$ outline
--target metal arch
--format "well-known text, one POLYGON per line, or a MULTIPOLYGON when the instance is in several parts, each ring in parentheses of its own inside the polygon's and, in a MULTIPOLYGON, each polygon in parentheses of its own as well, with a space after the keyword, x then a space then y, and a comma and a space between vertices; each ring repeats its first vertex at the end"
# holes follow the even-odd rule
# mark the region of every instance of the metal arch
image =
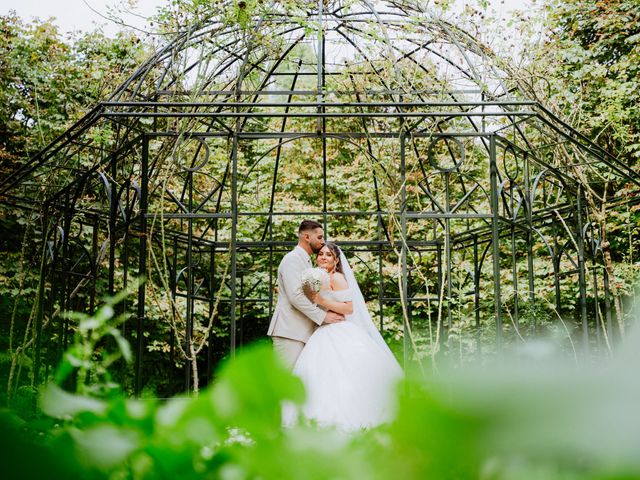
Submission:
POLYGON ((277 144, 271 147, 259 156, 255 161, 250 167, 246 173, 245 178, 238 188, 238 193, 241 194, 243 190, 246 181, 251 173, 258 165, 262 160, 266 158, 274 151, 279 150, 282 146, 300 139, 305 138, 317 138, 317 136, 311 135, 300 134, 300 135, 285 139, 280 139, 277 144))
MULTIPOLYGON (((102 171, 98 170, 97 172, 103 182, 108 199, 111 204, 111 199, 115 192, 112 192, 111 187, 108 180, 106 176, 102 171)), ((126 221, 126 215, 122 206, 122 204, 119 198, 116 199, 118 207, 121 214, 123 221, 126 221)))
POLYGON ((191 164, 193 165, 195 161, 195 157, 199 151, 200 147, 204 147, 205 152, 204 155, 204 160, 200 163, 194 166, 188 167, 180 165, 181 168, 186 171, 190 173, 198 172, 207 164, 209 160, 210 152, 208 145, 202 136, 196 135, 198 134, 188 135, 188 138, 183 137, 179 137, 178 141, 172 156, 174 163, 179 164, 178 158, 177 157, 180 146, 188 139, 195 139, 199 144, 198 151, 194 156, 194 160, 191 164))
POLYGON ((490 198, 490 194, 485 187, 481 185, 478 181, 467 174, 456 172, 436 171, 438 172, 431 172, 420 181, 418 185, 422 190, 433 202, 441 213, 453 213, 461 207, 478 188, 484 195, 487 202, 490 198), (461 199, 449 210, 441 206, 434 197, 431 189, 429 185, 429 178, 434 177, 441 176, 446 173, 452 173, 461 179, 467 179, 475 185, 467 192, 465 192, 463 198, 461 199))
MULTIPOLYGON (((458 170, 460 166, 464 163, 465 159, 465 150, 463 145, 457 137, 443 136, 439 136, 430 142, 427 151, 427 155, 430 165, 439 171, 443 173, 451 173, 458 170), (444 168, 436 163, 433 154, 433 149, 435 144, 441 140, 444 140, 448 148, 448 140, 453 141, 459 147, 460 151, 460 157, 457 162, 453 157, 453 166, 449 168, 444 168)), ((454 157, 453 154, 450 156, 454 157)))

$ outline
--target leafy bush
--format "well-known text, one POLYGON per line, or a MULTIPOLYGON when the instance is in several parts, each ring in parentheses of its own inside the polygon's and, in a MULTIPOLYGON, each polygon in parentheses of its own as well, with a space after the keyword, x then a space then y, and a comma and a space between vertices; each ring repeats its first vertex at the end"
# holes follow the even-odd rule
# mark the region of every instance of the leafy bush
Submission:
POLYGON ((97 357, 87 349, 100 335, 114 336, 111 300, 92 317, 81 318, 81 329, 60 368, 73 376, 83 369, 83 378, 78 379, 77 393, 65 390, 57 382, 43 386, 39 404, 43 415, 27 423, 10 412, 3 412, 0 436, 4 478, 124 478, 145 479, 178 478, 270 479, 337 478, 584 479, 640 478, 640 418, 636 413, 640 398, 640 385, 637 381, 639 330, 618 358, 593 369, 566 363, 548 343, 531 343, 511 357, 480 368, 442 369, 439 375, 427 377, 409 371, 398 391, 398 414, 393 424, 352 434, 305 425, 284 429, 279 421, 282 401, 302 402, 304 397, 303 385, 280 362, 268 344, 259 343, 245 349, 219 369, 216 382, 195 398, 177 397, 164 402, 151 398, 125 398, 104 374, 104 364, 121 355, 128 356, 128 345, 119 339, 119 352, 97 357))

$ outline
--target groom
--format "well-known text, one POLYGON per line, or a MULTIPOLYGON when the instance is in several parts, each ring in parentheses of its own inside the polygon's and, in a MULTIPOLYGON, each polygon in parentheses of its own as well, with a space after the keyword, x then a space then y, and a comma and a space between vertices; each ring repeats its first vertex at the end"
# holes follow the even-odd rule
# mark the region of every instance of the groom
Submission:
POLYGON ((339 322, 344 320, 344 316, 335 312, 323 310, 309 300, 301 290, 301 275, 307 269, 312 267, 310 255, 319 251, 324 244, 323 231, 322 225, 312 220, 303 220, 300 225, 298 231, 298 245, 291 251, 284 256, 278 268, 278 301, 267 334, 271 336, 276 352, 281 356, 288 366, 293 367, 306 342, 319 325, 339 322))

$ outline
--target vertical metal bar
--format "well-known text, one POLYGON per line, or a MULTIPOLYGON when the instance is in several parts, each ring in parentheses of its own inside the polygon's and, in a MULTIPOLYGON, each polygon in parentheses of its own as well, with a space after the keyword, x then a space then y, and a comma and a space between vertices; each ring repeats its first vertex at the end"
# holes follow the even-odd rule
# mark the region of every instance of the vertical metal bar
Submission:
MULTIPOLYGON (((193 325, 193 264, 193 251, 193 219, 191 215, 187 220, 187 239, 186 262, 186 306, 185 339, 185 351, 190 358, 192 350, 191 348, 193 325)), ((189 171, 187 175, 188 203, 188 212, 193 214, 193 172, 189 171)), ((191 377, 192 372, 191 365, 191 360, 187 359, 185 363, 185 380, 186 394, 190 393, 192 384, 191 377)))
POLYGON ((578 185, 577 198, 576 234, 578 250, 579 289, 580 295, 581 318, 582 326, 582 338, 584 351, 586 355, 589 350, 589 340, 587 318, 586 289, 584 246, 582 212, 582 186, 578 185))
POLYGON ((592 258, 593 285, 594 303, 594 316, 596 324, 596 336, 597 346, 600 350, 602 341, 601 322, 599 304, 600 300, 599 295, 598 283, 597 270, 597 266, 594 259, 592 258))
POLYGON ((406 187, 405 142, 405 133, 402 129, 400 136, 400 171, 401 193, 400 218, 401 228, 401 287, 400 292, 404 309, 403 312, 403 363, 405 367, 408 366, 410 349, 410 325, 408 325, 408 313, 409 307, 408 303, 407 260, 407 236, 406 201, 406 187))
POLYGON ((561 302, 560 279, 559 273, 560 269, 560 256, 558 253, 559 248, 557 236, 557 229, 555 224, 553 228, 554 234, 554 251, 553 258, 554 280, 555 300, 557 313, 560 314, 561 308, 561 302))
MULTIPOLYGON (((242 347, 244 343, 244 306, 245 302, 244 301, 239 304, 239 346, 242 347)), ((241 270, 240 275, 239 281, 240 291, 240 298, 244 299, 244 270, 241 270)))
MULTIPOLYGON (((317 110, 320 114, 325 112, 325 97, 324 93, 325 85, 325 41, 323 21, 324 13, 324 0, 318 0, 318 44, 317 67, 317 99, 318 105, 317 110)), ((322 147, 323 192, 323 225, 326 232, 327 229, 327 148, 326 125, 326 117, 321 114, 317 120, 318 135, 321 135, 322 147)))
MULTIPOLYGON (((531 180, 529 156, 525 154, 524 159, 524 179, 525 201, 524 203, 526 211, 527 229, 526 237, 527 243, 527 266, 528 292, 528 298, 530 306, 533 306, 535 299, 535 281, 534 274, 533 251, 533 220, 532 211, 533 199, 531 193, 531 180)), ((531 319, 534 335, 537 331, 537 315, 533 315, 531 319)))
POLYGON ((99 220, 96 215, 94 222, 92 236, 92 247, 91 270, 91 281, 90 300, 89 313, 93 315, 95 308, 96 290, 96 286, 98 271, 98 259, 99 225, 99 220))
MULTIPOLYGON (((140 252, 138 274, 140 278, 144 278, 146 274, 147 240, 147 203, 148 187, 149 137, 145 134, 142 139, 141 193, 140 204, 140 252)), ((142 357, 144 349, 143 327, 145 311, 146 282, 139 284, 138 293, 137 318, 136 331, 137 336, 136 341, 135 376, 135 395, 140 395, 142 388, 142 357)))
MULTIPOLYGON (((171 293, 172 302, 171 303, 171 311, 172 319, 175 319, 177 314, 175 306, 176 305, 177 281, 178 283, 177 274, 178 270, 177 266, 178 248, 177 238, 174 236, 173 243, 172 268, 172 276, 169 282, 171 293)), ((171 328, 170 347, 170 357, 171 361, 175 361, 175 351, 176 333, 173 327, 171 328)))
MULTIPOLYGON (((61 270, 61 292, 60 311, 63 312, 68 308, 69 277, 66 273, 69 267, 70 260, 69 259, 69 239, 71 219, 71 209, 69 191, 65 193, 64 212, 64 220, 61 270)), ((60 317, 58 336, 59 340, 59 345, 57 358, 62 359, 62 353, 67 349, 67 328, 68 320, 64 318, 60 317)))
MULTIPOLYGON (((437 287, 436 291, 437 305, 438 309, 442 308, 440 300, 440 293, 444 287, 443 282, 443 256, 442 252, 443 248, 441 242, 437 242, 437 287)), ((441 315, 438 315, 438 321, 437 328, 440 333, 439 338, 439 343, 441 347, 443 347, 445 338, 444 335, 442 335, 444 323, 441 315)), ((434 220, 434 226, 438 223, 434 220)))
POLYGON ((116 162, 116 155, 113 155, 111 161, 110 167, 111 171, 111 177, 110 182, 111 184, 110 195, 109 230, 109 254, 108 291, 110 296, 113 296, 115 292, 115 271, 116 229, 117 201, 117 190, 116 177, 117 173, 116 162))
POLYGON ((614 337, 614 330, 612 318, 611 305, 611 296, 609 279, 609 275, 605 267, 603 270, 604 281, 605 299, 605 312, 607 331, 607 335, 610 343, 613 343, 614 337))
POLYGON ((382 257, 383 253, 381 241, 382 233, 382 221, 380 213, 378 211, 377 220, 377 228, 378 250, 378 296, 379 318, 379 329, 382 334, 384 327, 384 321, 383 302, 384 290, 383 267, 382 257))
MULTIPOLYGON (((51 291, 48 304, 48 313, 50 321, 50 328, 54 328, 54 321, 55 303, 59 300, 60 286, 56 272, 60 261, 60 255, 56 254, 57 248, 54 249, 53 258, 50 266, 50 270, 51 291)), ((47 351, 52 352, 52 356, 50 353, 50 358, 52 357, 53 363, 57 365, 60 359, 58 356, 58 345, 56 345, 52 342, 47 342, 47 351)), ((49 362, 46 365, 45 379, 48 374, 49 362)), ((53 223, 51 227, 55 231, 56 227, 53 223)), ((53 240, 55 243, 55 235, 58 233, 53 233, 53 240)), ((53 207, 49 206, 46 211, 48 211, 53 207)))
POLYGON ((474 279, 473 277, 474 285, 474 312, 475 316, 476 338, 476 345, 479 354, 481 351, 480 316, 480 276, 478 256, 479 254, 478 243, 478 239, 477 235, 474 235, 473 253, 474 259, 474 279))
MULTIPOLYGON (((486 132, 486 117, 483 115, 481 118, 481 132, 484 133, 486 132)), ((481 110, 484 114, 485 108, 485 95, 484 91, 482 91, 481 96, 481 110)))
MULTIPOLYGON (((211 267, 213 272, 212 276, 215 280, 215 276, 217 265, 217 258, 216 251, 214 246, 212 250, 214 254, 211 267)), ((219 224, 217 219, 214 219, 214 228, 215 226, 214 235, 214 242, 217 243, 219 239, 219 224)), ((215 344, 214 339, 212 336, 209 345, 209 358, 213 360, 213 356, 215 349, 215 344)), ((219 284, 225 283, 225 278, 221 277, 219 280, 219 284)), ((221 309, 220 305, 222 305, 221 300, 219 303, 218 316, 220 319, 220 313, 221 309)), ((214 378, 213 377, 213 369, 210 373, 210 379, 214 378)), ((222 191, 223 186, 221 186, 222 191)))
MULTIPOLYGON (((318 18, 317 22, 318 26, 317 37, 317 83, 317 112, 322 114, 322 106, 324 102, 324 42, 323 18, 324 0, 318 0, 318 18)), ((319 116, 316 121, 317 123, 317 130, 319 134, 322 130, 322 116, 319 116)))
POLYGON ((48 221, 48 207, 45 202, 43 210, 42 225, 42 250, 38 285, 37 306, 35 325, 35 357, 33 375, 33 384, 38 386, 40 382, 39 377, 42 355, 42 340, 43 320, 44 314, 46 270, 47 260, 47 243, 49 232, 48 221))
POLYGON ((234 131, 232 143, 232 156, 231 195, 231 231, 230 252, 229 250, 231 264, 230 281, 231 296, 230 301, 230 354, 231 358, 235 357, 236 349, 236 313, 237 297, 236 286, 237 264, 237 230, 238 212, 237 197, 238 137, 240 126, 240 117, 236 117, 236 127, 234 131))
POLYGON ((511 252, 512 274, 512 281, 514 292, 514 313, 513 317, 516 331, 519 332, 519 297, 517 263, 516 241, 515 228, 515 218, 514 211, 515 205, 513 188, 510 188, 510 209, 513 217, 510 220, 510 230, 511 252))
MULTIPOLYGON (((558 254, 559 251, 557 225, 555 221, 552 227, 553 235, 553 256, 552 256, 554 275, 555 304, 556 310, 558 315, 560 315, 561 306, 560 301, 560 284, 559 279, 560 257, 558 254)), ((546 181, 543 184, 543 194, 545 209, 547 206, 547 202, 546 181)))
MULTIPOLYGON (((130 219, 131 215, 131 202, 127 194, 127 207, 126 211, 129 212, 125 221, 122 251, 123 286, 124 290, 128 288, 129 251, 129 244, 130 238, 129 229, 131 221, 130 219)), ((123 313, 128 311, 128 297, 125 297, 122 302, 123 313)), ((125 320, 122 325, 122 334, 126 335, 128 324, 128 320, 125 320)), ((127 188, 131 187, 130 182, 127 188)))
POLYGON ((499 221, 499 215, 498 206, 499 202, 498 195, 497 162, 496 155, 496 139, 495 135, 490 135, 490 177, 491 199, 492 221, 492 242, 493 264, 494 286, 494 297, 496 328, 496 345, 498 350, 502 349, 503 336, 501 311, 502 307, 501 302, 500 269, 499 221))
MULTIPOLYGON (((210 248, 209 267, 209 284, 208 288, 209 292, 209 306, 208 310, 209 318, 212 318, 212 323, 214 320, 212 317, 214 313, 214 306, 215 302, 214 291, 214 277, 213 260, 215 248, 213 244, 210 248)), ((212 333, 210 330, 207 340, 208 349, 207 347, 206 370, 206 379, 208 385, 211 379, 211 374, 213 367, 211 353, 211 347, 212 333)))
MULTIPOLYGON (((560 305, 560 294, 559 271, 560 262, 558 254, 559 248, 558 241, 557 226, 554 222, 552 226, 553 238, 553 244, 552 261, 554 282, 555 298, 555 306, 557 315, 560 315, 561 306, 560 305)), ((542 183, 543 190, 544 208, 546 209, 548 206, 547 198, 548 199, 546 186, 546 182, 542 183)))
MULTIPOLYGON (((444 221, 445 225, 445 243, 444 247, 446 260, 446 297, 447 319, 447 331, 446 333, 447 345, 450 350, 452 346, 450 343, 451 340, 450 333, 452 329, 452 308, 451 304, 452 296, 452 272, 451 249, 451 237, 450 220, 447 216, 444 221)), ((450 213, 451 209, 450 186, 450 173, 445 171, 445 212, 450 213)))
POLYGON ((273 222, 269 221, 269 263, 268 261, 269 269, 269 292, 268 290, 269 304, 268 316, 270 320, 273 313, 274 294, 274 290, 273 253, 273 227, 272 229, 273 222))
MULTIPOLYGON (((524 169, 525 197, 526 199, 525 204, 527 219, 527 255, 528 273, 529 301, 534 303, 535 297, 534 269, 533 260, 533 227, 532 210, 533 198, 531 198, 531 187, 530 183, 531 179, 530 174, 530 167, 529 156, 525 154, 524 161, 524 169)), ((534 315, 534 331, 535 329, 535 317, 534 315)))

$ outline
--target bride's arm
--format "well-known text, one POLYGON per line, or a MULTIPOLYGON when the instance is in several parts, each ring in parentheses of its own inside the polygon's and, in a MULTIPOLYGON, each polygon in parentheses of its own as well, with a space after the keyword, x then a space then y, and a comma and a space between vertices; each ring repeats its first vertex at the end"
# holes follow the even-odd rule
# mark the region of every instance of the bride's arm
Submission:
MULTIPOLYGON (((343 302, 335 301, 322 296, 321 291, 315 298, 315 303, 323 307, 327 310, 346 315, 352 314, 353 310, 353 306, 351 301, 343 302)), ((331 284, 332 289, 338 291, 347 289, 348 285, 345 278, 342 274, 337 273, 333 276, 331 284)))
POLYGON ((327 310, 346 315, 352 314, 353 310, 352 301, 344 302, 339 302, 326 299, 320 295, 318 295, 317 300, 317 305, 322 306, 327 310))

